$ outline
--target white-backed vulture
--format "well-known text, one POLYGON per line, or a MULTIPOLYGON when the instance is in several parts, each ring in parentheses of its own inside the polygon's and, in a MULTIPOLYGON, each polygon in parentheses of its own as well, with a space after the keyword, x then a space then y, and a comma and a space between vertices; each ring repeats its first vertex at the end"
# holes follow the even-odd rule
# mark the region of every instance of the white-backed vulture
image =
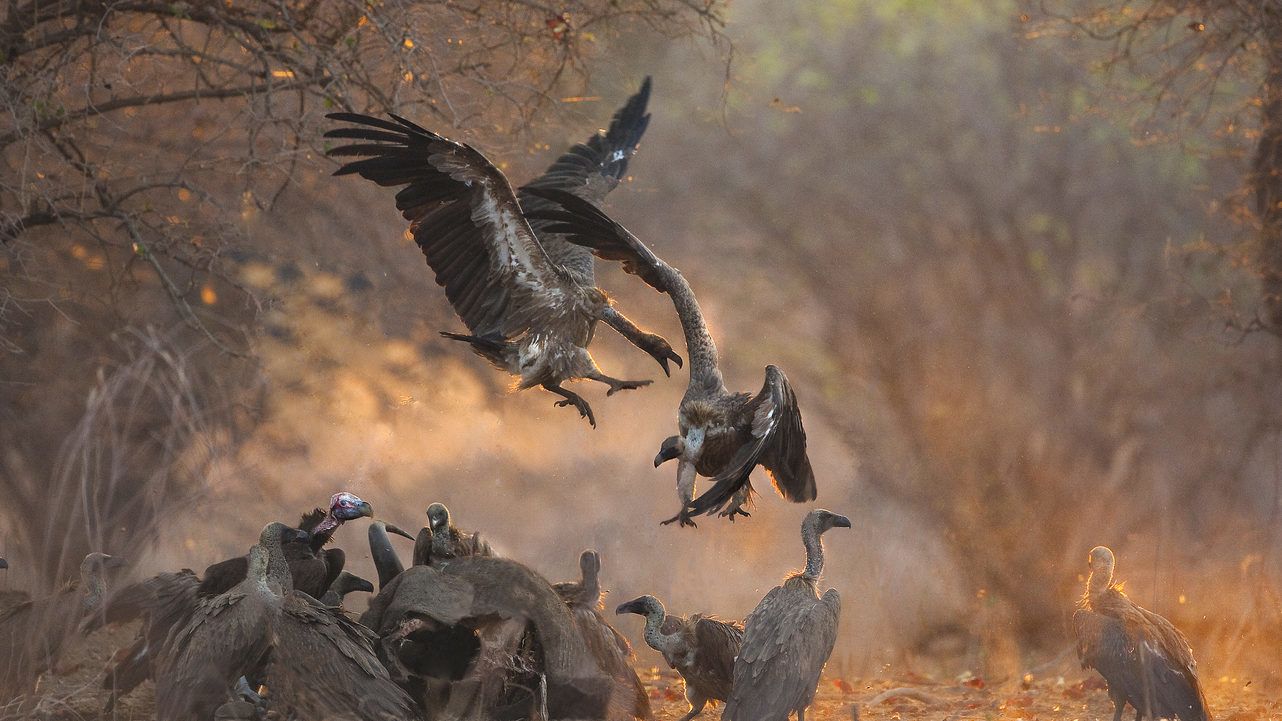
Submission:
POLYGON ((444 504, 437 502, 431 504, 426 511, 428 522, 418 533, 415 540, 413 560, 414 565, 437 565, 452 559, 474 555, 487 556, 494 555, 492 549, 479 532, 467 532, 460 529, 452 523, 450 511, 444 504))
POLYGON ((788 577, 783 584, 772 589, 745 620, 743 642, 735 662, 732 688, 722 717, 727 721, 786 721, 794 711, 798 721, 804 721, 805 710, 812 703, 822 671, 834 647, 840 614, 840 596, 834 588, 819 596, 818 585, 824 563, 822 534, 833 527, 850 528, 850 519, 818 508, 808 513, 802 523, 801 532, 807 560, 805 570, 788 577))
POLYGON ((123 560, 103 553, 95 552, 86 555, 80 564, 78 580, 69 582, 49 596, 21 601, 0 612, 0 707, 15 699, 30 694, 41 674, 55 666, 60 658, 65 645, 84 618, 98 611, 118 570, 126 565, 123 560))
POLYGON ((677 487, 681 508, 677 515, 663 522, 694 526, 693 515, 718 513, 733 520, 736 515, 749 515, 743 508, 752 495, 751 473, 758 464, 767 471, 776 489, 786 499, 797 503, 815 500, 818 492, 806 449, 806 437, 796 396, 782 370, 773 365, 766 366, 764 386, 757 395, 727 390, 720 372, 717 349, 693 291, 680 272, 663 261, 630 232, 593 205, 560 190, 531 188, 527 191, 560 207, 530 213, 531 217, 547 223, 546 230, 562 234, 568 241, 589 247, 598 257, 622 261, 624 269, 671 298, 683 328, 690 365, 689 383, 678 410, 679 435, 664 440, 654 465, 678 458, 677 487), (694 499, 697 474, 713 478, 713 487, 694 499))
MULTIPOLYGON (((393 122, 354 113, 334 113, 327 117, 356 125, 327 132, 326 137, 361 141, 329 150, 330 156, 362 158, 341 166, 335 175, 357 174, 382 186, 402 186, 395 200, 445 295, 471 334, 443 333, 445 337, 465 342, 497 368, 518 377, 517 388, 540 386, 562 397, 557 406, 572 405, 595 427, 595 417, 587 401, 561 384, 574 379, 593 379, 609 386, 608 394, 649 385, 650 380, 620 380, 602 374, 587 349, 599 320, 604 320, 658 359, 667 372, 667 359, 678 360, 664 339, 638 330, 615 310, 594 281, 591 260, 531 227, 506 177, 475 148, 445 138, 392 114, 393 122)), ((596 203, 618 183, 649 119, 645 109, 649 83, 616 116, 610 130, 563 155, 532 187, 557 188, 596 203)))
POLYGON ((1211 716, 1197 676, 1196 663, 1186 637, 1166 619, 1132 602, 1114 582, 1115 556, 1109 548, 1100 546, 1090 550, 1088 560, 1090 571, 1085 594, 1079 602, 1073 617, 1078 656, 1083 668, 1095 669, 1104 677, 1115 708, 1114 721, 1119 721, 1128 702, 1136 711, 1136 719, 1178 719, 1182 721, 1208 721, 1211 716))
POLYGON ((597 551, 589 549, 580 554, 580 581, 555 583, 554 589, 573 613, 581 635, 598 665, 615 680, 615 688, 611 696, 606 719, 647 719, 651 717, 649 696, 631 664, 632 650, 626 638, 608 623, 601 613, 603 593, 600 582, 601 561, 597 551))
POLYGON ((348 593, 358 592, 373 593, 375 589, 371 582, 361 577, 344 570, 338 576, 320 600, 325 606, 340 606, 348 593))
POLYGON ((709 701, 725 701, 729 696, 732 686, 735 659, 740 650, 744 633, 742 624, 697 614, 687 618, 667 614, 663 605, 655 596, 645 595, 616 607, 616 614, 632 613, 645 617, 644 639, 649 646, 662 654, 666 662, 682 676, 685 686, 685 696, 691 708, 680 721, 689 721, 699 715, 709 701))

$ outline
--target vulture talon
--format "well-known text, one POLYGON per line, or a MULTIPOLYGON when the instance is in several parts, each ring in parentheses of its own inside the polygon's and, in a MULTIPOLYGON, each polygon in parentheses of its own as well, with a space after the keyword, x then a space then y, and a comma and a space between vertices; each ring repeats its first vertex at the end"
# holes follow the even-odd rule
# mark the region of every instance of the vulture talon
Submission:
POLYGON ((683 358, 675 352, 667 340, 660 335, 647 333, 642 336, 638 345, 657 361, 663 369, 666 376, 671 377, 669 360, 679 368, 683 367, 683 358))
POLYGON ((685 527, 687 526, 697 528, 697 524, 691 517, 687 509, 683 508, 679 514, 663 521, 661 521, 661 525, 668 525, 674 522, 678 522, 680 527, 685 527))
POLYGON ((595 429, 596 425, 594 415, 589 404, 580 397, 576 396, 573 398, 569 398, 555 402, 556 406, 561 407, 572 406, 580 412, 581 417, 586 418, 591 426, 595 429))
POLYGON ((729 521, 733 523, 738 515, 748 518, 751 514, 747 511, 743 510, 741 506, 737 506, 724 510, 718 515, 728 518, 729 521))
POLYGON ((648 380, 626 381, 616 381, 609 384, 610 388, 607 392, 607 396, 611 396, 615 393, 622 390, 627 390, 638 389, 650 385, 654 381, 648 380))

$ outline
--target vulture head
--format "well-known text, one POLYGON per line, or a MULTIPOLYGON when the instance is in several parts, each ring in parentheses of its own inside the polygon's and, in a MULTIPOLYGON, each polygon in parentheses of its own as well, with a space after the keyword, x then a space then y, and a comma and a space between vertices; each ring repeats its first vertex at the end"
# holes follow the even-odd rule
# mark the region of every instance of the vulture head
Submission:
POLYGON ((809 525, 819 534, 821 534, 834 527, 846 528, 851 528, 852 524, 848 517, 833 513, 825 509, 817 509, 810 512, 804 522, 809 525))
POLYGON ((1093 594, 1107 589, 1112 586, 1115 564, 1115 555, 1107 546, 1097 546, 1088 553, 1088 563, 1091 573, 1088 582, 1088 591, 1093 594))
POLYGON ((664 614, 665 612, 663 605, 657 598, 651 595, 644 595, 637 598, 619 605, 616 609, 616 615, 620 615, 628 613, 635 614, 647 617, 654 614, 664 614))
POLYGON ((670 436, 662 442, 660 450, 653 461, 656 468, 666 461, 672 460, 680 457, 684 451, 684 440, 679 436, 670 436))
POLYGON ((127 562, 123 559, 98 552, 93 552, 86 555, 80 565, 80 582, 83 593, 82 598, 82 604, 87 611, 97 609, 106 595, 109 582, 118 570, 127 566, 127 562))
POLYGON ((371 505, 353 494, 343 491, 333 495, 330 500, 330 515, 340 522, 350 521, 363 517, 373 517, 373 511, 371 505))
POLYGON ((426 513, 430 530, 435 534, 446 533, 450 525, 450 513, 447 507, 443 504, 438 502, 432 504, 427 508, 426 513))

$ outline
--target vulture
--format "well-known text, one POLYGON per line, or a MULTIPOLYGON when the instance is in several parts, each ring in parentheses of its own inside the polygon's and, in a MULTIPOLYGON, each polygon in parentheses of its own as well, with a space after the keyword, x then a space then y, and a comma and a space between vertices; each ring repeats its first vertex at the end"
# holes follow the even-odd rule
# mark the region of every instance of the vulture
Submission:
POLYGON ((126 565, 123 560, 103 553, 94 552, 86 555, 79 566, 79 580, 69 582, 50 596, 22 601, 0 612, 0 665, 0 707, 33 690, 40 675, 56 665, 66 642, 84 618, 98 611, 106 596, 118 570, 126 565))
POLYGON ((570 609, 588 650, 602 670, 610 674, 616 681, 605 719, 649 719, 651 714, 648 694, 631 665, 632 649, 626 638, 610 625, 601 614, 603 593, 599 578, 601 563, 599 554, 590 548, 580 554, 580 581, 555 583, 553 588, 570 609))
MULTIPOLYGON (((293 587, 317 598, 324 595, 345 565, 345 555, 341 549, 324 549, 325 545, 344 522, 372 516, 372 506, 349 492, 338 492, 331 497, 328 510, 315 509, 300 518, 299 528, 307 532, 309 541, 293 540, 284 543, 284 551, 292 576, 293 587)), ((207 567, 198 591, 200 596, 209 597, 218 595, 229 590, 245 578, 248 561, 247 556, 240 556, 207 567)))
POLYGON ((338 576, 320 600, 323 605, 330 606, 340 606, 347 594, 358 591, 369 593, 374 593, 374 586, 368 580, 344 570, 338 576))
POLYGON ((1114 584, 1115 556, 1109 548, 1100 546, 1091 550, 1088 557, 1090 573, 1085 594, 1079 602, 1073 617, 1078 656, 1082 667, 1097 670, 1107 683, 1109 694, 1115 708, 1114 721, 1120 721, 1127 702, 1136 710, 1136 719, 1178 719, 1182 721, 1208 721, 1211 716, 1196 673, 1196 663, 1186 637, 1166 619, 1134 603, 1121 591, 1121 584, 1114 584))
POLYGON ((590 653, 569 608, 543 577, 518 562, 495 557, 469 556, 438 566, 417 565, 407 569, 372 599, 360 622, 380 635, 383 657, 396 679, 416 693, 427 690, 427 706, 440 710, 446 718, 496 720, 538 717, 543 718, 604 718, 614 687, 613 679, 601 670, 590 653))
POLYGON ((89 633, 108 623, 121 623, 143 618, 143 624, 131 646, 116 652, 103 678, 102 687, 110 692, 103 712, 110 712, 118 700, 146 680, 153 678, 153 661, 163 648, 170 633, 186 624, 197 605, 197 591, 200 581, 189 568, 176 572, 168 572, 125 586, 108 598, 100 612, 92 614, 81 625, 82 632, 89 633))
POLYGON ((327 607, 308 594, 292 589, 292 576, 285 553, 287 543, 309 541, 308 532, 272 522, 263 529, 258 544, 249 551, 246 578, 219 596, 201 598, 188 623, 173 632, 160 658, 157 670, 156 706, 159 721, 206 721, 228 700, 239 678, 266 665, 270 709, 287 718, 338 719, 357 721, 408 721, 418 717, 409 698, 393 683, 373 652, 374 635, 345 617, 340 609, 327 607))
POLYGON ((368 540, 372 557, 378 576, 380 590, 404 570, 403 563, 391 543, 389 531, 415 541, 415 537, 397 527, 382 521, 374 521, 368 528, 368 540))
POLYGON ((745 620, 742 644, 734 664, 732 687, 722 717, 727 721, 786 721, 794 711, 798 721, 803 721, 806 708, 812 703, 822 671, 834 647, 840 612, 840 596, 834 588, 820 596, 817 587, 824 563, 822 534, 833 527, 851 528, 850 519, 818 508, 808 513, 802 523, 801 534, 807 557, 805 569, 788 577, 783 584, 772 589, 745 620))
POLYGON ((566 152, 541 176, 520 191, 520 201, 502 173, 474 148, 442 137, 394 114, 391 121, 353 113, 333 113, 329 119, 354 124, 327 132, 325 137, 358 141, 329 150, 329 156, 360 158, 342 165, 334 175, 357 174, 380 185, 401 187, 395 201, 449 302, 470 333, 444 332, 445 337, 469 343, 474 352, 517 378, 516 387, 523 389, 539 386, 562 397, 557 406, 573 405, 594 428, 597 422, 588 402, 561 384, 575 379, 590 379, 609 385, 608 394, 649 385, 650 380, 621 380, 602 374, 588 350, 598 320, 604 320, 657 359, 667 373, 667 361, 681 362, 664 338, 641 331, 614 309, 605 293, 595 285, 592 256, 529 224, 522 211, 523 202, 540 203, 529 191, 555 189, 596 204, 620 181, 650 118, 646 111, 649 81, 615 115, 609 129, 566 152))
POLYGON ((689 618, 667 615, 663 605, 655 596, 646 595, 617 606, 616 614, 632 613, 645 617, 644 639, 649 646, 662 654, 666 662, 682 676, 690 709, 680 721, 689 721, 699 715, 709 701, 723 701, 728 700, 732 686, 735 658, 741 647, 744 632, 742 624, 697 614, 689 618))
POLYGON ((766 469, 777 491, 787 500, 799 503, 813 501, 818 493, 806 449, 806 437, 795 393, 783 371, 773 364, 766 367, 764 386, 756 395, 726 390, 720 370, 717 349, 692 289, 679 271, 661 260, 635 236, 596 207, 571 194, 555 189, 530 188, 528 192, 556 204, 556 208, 529 213, 550 231, 561 234, 571 242, 588 247, 601 258, 622 261, 624 269, 671 298, 683 328, 690 365, 689 383, 677 412, 679 435, 665 439, 654 461, 655 465, 678 458, 677 485, 681 508, 677 515, 663 522, 694 526, 692 515, 719 513, 733 521, 736 515, 750 515, 742 508, 752 495, 751 473, 758 464, 766 469), (694 499, 696 475, 713 478, 713 487, 694 499))
POLYGON ((446 506, 438 502, 430 505, 427 509, 428 524, 421 529, 415 540, 413 559, 414 565, 438 565, 451 559, 469 556, 493 556, 494 554, 488 543, 484 541, 479 532, 468 533, 459 529, 452 523, 450 512, 446 506))

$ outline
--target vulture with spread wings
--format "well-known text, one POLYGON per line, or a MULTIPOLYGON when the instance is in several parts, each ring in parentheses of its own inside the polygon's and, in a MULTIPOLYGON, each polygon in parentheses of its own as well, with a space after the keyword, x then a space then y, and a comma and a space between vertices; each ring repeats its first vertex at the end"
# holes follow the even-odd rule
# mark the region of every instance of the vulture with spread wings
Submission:
POLYGON ((329 131, 325 137, 359 141, 329 150, 331 156, 361 158, 342 165, 335 175, 357 174, 382 186, 400 186, 395 202, 452 306, 471 333, 444 333, 445 337, 469 343, 475 352, 518 378, 519 389, 540 386, 563 397, 558 406, 572 405, 595 427, 595 417, 587 401, 561 384, 574 379, 592 379, 609 385, 608 394, 649 385, 650 380, 620 380, 603 374, 586 350, 601 319, 654 357, 668 373, 668 362, 683 363, 663 338, 641 331, 613 307, 604 292, 595 286, 591 254, 528 222, 522 211, 523 201, 537 207, 541 201, 526 192, 534 188, 556 189, 597 204, 618 184, 649 120, 645 107, 649 92, 649 82, 619 110, 608 131, 572 148, 520 193, 521 202, 502 173, 476 149, 436 134, 398 116, 389 121, 352 113, 334 113, 327 117, 354 125, 329 131))
POLYGON ((681 525, 695 525, 690 516, 719 512, 733 520, 736 514, 749 515, 743 508, 752 493, 751 472, 758 464, 766 469, 776 489, 786 499, 798 503, 812 501, 818 496, 814 476, 806 451, 806 437, 797 400, 784 372, 774 365, 766 366, 764 386, 756 395, 726 390, 720 370, 716 346, 691 287, 680 272, 660 259, 635 236, 592 204, 561 190, 531 188, 526 191, 558 206, 553 209, 529 211, 529 215, 571 242, 590 248, 595 255, 604 259, 621 261, 625 270, 671 298, 683 328, 690 365, 690 379, 678 411, 679 435, 665 439, 654 465, 673 459, 679 459, 677 486, 682 510, 664 523, 679 521, 681 525), (694 499, 696 474, 712 477, 714 486, 694 499))

